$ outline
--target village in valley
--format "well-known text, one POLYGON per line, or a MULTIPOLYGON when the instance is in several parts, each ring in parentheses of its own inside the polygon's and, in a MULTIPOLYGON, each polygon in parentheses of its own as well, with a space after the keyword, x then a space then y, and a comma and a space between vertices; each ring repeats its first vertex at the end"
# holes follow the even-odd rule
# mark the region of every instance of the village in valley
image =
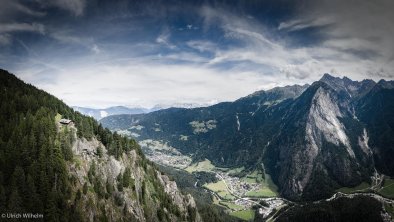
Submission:
POLYGON ((254 218, 254 212, 257 206, 260 215, 264 218, 274 214, 278 210, 286 205, 287 201, 278 197, 277 188, 270 178, 270 176, 261 170, 255 170, 251 172, 247 172, 244 167, 234 168, 233 169, 216 167, 207 159, 201 162, 193 163, 191 157, 182 154, 175 148, 162 141, 158 141, 147 139, 139 142, 139 143, 147 158, 156 163, 161 165, 174 167, 185 171, 191 174, 194 172, 205 172, 214 173, 217 179, 216 183, 208 183, 202 184, 202 187, 212 194, 213 202, 218 205, 227 209, 230 214, 241 219, 248 220, 254 218))

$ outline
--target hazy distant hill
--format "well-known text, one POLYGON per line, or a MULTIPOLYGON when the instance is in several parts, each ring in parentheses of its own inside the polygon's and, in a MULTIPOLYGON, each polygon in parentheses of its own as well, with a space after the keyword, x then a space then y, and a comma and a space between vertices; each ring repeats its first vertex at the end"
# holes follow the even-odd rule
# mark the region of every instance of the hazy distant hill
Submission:
POLYGON ((113 115, 128 114, 140 114, 147 113, 160 110, 163 109, 174 108, 172 107, 181 108, 188 108, 205 107, 209 105, 207 104, 184 103, 176 103, 172 104, 158 104, 151 108, 136 107, 128 108, 130 107, 120 106, 115 106, 102 109, 89 108, 76 106, 71 107, 75 110, 83 114, 95 118, 93 119, 99 120, 105 117, 113 115))
POLYGON ((123 106, 118 106, 110 107, 103 109, 88 108, 84 107, 73 106, 72 108, 76 111, 77 111, 83 114, 94 118, 97 120, 99 120, 103 118, 111 115, 128 114, 137 114, 146 113, 150 111, 149 109, 141 108, 130 108, 123 106))

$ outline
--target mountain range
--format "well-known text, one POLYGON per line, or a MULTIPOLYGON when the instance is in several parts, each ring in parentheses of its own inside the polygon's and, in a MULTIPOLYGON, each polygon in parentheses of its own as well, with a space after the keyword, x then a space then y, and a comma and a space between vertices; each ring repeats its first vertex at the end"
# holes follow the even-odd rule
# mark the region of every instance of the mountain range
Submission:
POLYGON ((131 108, 123 106, 115 106, 102 109, 91 108, 75 106, 72 106, 73 109, 85 115, 92 117, 97 120, 99 120, 103 118, 111 115, 128 114, 137 114, 146 113, 150 112, 150 110, 145 108, 131 108))
POLYGON ((116 115, 103 118, 100 122, 112 130, 128 130, 139 141, 150 139, 162 141, 185 155, 191 156, 194 162, 209 159, 216 167, 244 167, 250 171, 263 168, 270 175, 279 189, 280 195, 292 200, 315 200, 328 197, 341 187, 352 187, 364 182, 373 183, 373 179, 381 175, 394 176, 394 82, 382 80, 376 83, 372 80, 354 81, 346 77, 340 78, 326 74, 319 80, 310 85, 278 87, 265 91, 259 91, 235 101, 220 103, 212 106, 189 109, 179 108, 170 108, 145 114, 125 115, 116 115))
POLYGON ((172 104, 160 104, 156 105, 151 108, 137 107, 115 106, 105 108, 101 109, 97 108, 92 108, 76 106, 72 106, 73 109, 85 115, 92 117, 97 120, 99 120, 105 117, 113 115, 128 114, 140 114, 147 113, 163 109, 172 108, 174 107, 179 108, 190 108, 203 107, 208 106, 208 104, 186 103, 174 103, 172 104))

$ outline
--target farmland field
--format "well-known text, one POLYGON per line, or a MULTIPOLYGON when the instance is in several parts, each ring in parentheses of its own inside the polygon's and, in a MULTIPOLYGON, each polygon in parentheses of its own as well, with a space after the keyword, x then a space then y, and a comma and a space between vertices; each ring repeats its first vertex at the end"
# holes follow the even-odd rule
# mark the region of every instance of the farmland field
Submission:
POLYGON ((343 187, 337 190, 338 192, 347 193, 347 194, 352 193, 359 191, 361 191, 369 188, 370 186, 371 185, 365 182, 362 183, 355 187, 343 187))
POLYGON ((230 215, 241 219, 247 221, 253 220, 254 218, 254 214, 255 214, 253 210, 243 210, 239 211, 231 212, 230 215))
POLYGON ((190 173, 194 172, 199 171, 211 172, 215 167, 209 160, 205 159, 204 161, 196 163, 191 165, 184 169, 186 170, 186 171, 190 173))
POLYGON ((394 179, 385 179, 383 187, 379 191, 380 194, 386 197, 390 198, 394 198, 394 179))

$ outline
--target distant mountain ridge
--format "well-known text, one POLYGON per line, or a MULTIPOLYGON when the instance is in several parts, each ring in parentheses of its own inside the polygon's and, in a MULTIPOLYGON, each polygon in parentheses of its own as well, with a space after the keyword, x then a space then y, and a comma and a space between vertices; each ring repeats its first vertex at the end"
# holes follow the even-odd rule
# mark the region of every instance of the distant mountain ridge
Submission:
POLYGON ((175 103, 173 104, 158 104, 151 108, 137 107, 115 106, 110 107, 101 109, 97 108, 92 108, 76 106, 72 106, 73 109, 85 115, 92 117, 97 120, 99 120, 105 117, 113 115, 130 114, 140 114, 147 113, 160 110, 162 109, 175 108, 188 108, 188 109, 200 107, 205 107, 210 105, 208 104, 185 103, 175 103))
POLYGON ((76 111, 77 111, 85 115, 92 117, 97 120, 99 120, 103 118, 111 115, 128 114, 137 114, 146 113, 150 111, 149 109, 141 108, 130 108, 123 106, 115 106, 102 109, 89 108, 76 106, 71 107, 76 111))
POLYGON ((292 199, 317 199, 327 197, 336 189, 343 186, 354 186, 364 181, 370 181, 375 172, 394 176, 394 92, 393 81, 382 80, 377 83, 371 80, 353 81, 346 77, 340 78, 325 74, 322 78, 311 85, 278 87, 267 91, 259 91, 235 101, 222 103, 207 107, 190 109, 172 108, 144 114, 111 116, 100 120, 104 125, 112 129, 128 130, 139 135, 138 140, 151 139, 163 141, 187 155, 191 155, 195 161, 207 158, 219 167, 236 167, 243 166, 250 169, 257 168, 262 164, 278 186, 282 196, 292 199))

